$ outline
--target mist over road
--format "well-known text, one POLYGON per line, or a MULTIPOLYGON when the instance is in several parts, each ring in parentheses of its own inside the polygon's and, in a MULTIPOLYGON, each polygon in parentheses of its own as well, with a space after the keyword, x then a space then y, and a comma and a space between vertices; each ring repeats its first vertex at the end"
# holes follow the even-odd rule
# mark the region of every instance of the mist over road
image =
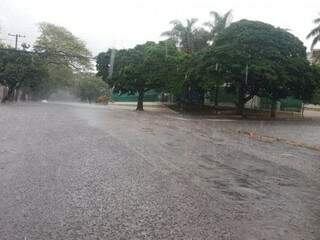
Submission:
POLYGON ((204 119, 179 115, 166 110, 156 111, 136 112, 129 108, 112 106, 100 107, 77 104, 32 103, 0 106, 0 240, 87 239, 233 239, 237 240, 250 239, 320 239, 320 156, 319 152, 280 143, 276 144, 257 141, 241 134, 235 134, 238 130, 257 131, 319 146, 320 121, 283 122, 233 121, 222 119, 204 119))

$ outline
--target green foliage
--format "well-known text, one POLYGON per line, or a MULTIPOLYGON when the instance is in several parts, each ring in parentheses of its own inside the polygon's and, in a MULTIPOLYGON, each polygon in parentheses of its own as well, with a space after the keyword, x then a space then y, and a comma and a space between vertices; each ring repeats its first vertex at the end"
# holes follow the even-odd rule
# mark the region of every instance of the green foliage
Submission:
POLYGON ((309 72, 309 65, 306 55, 306 50, 301 41, 293 35, 284 30, 265 23, 245 20, 240 21, 232 24, 223 32, 217 37, 214 45, 210 50, 211 54, 221 66, 227 84, 238 91, 238 104, 240 108, 243 108, 244 103, 255 95, 268 97, 274 100, 280 99, 293 94, 301 96, 305 96, 309 93, 306 88, 304 93, 297 91, 297 85, 303 81, 307 81, 309 72), (246 69, 248 69, 248 77, 246 81, 246 69))
POLYGON ((50 64, 62 65, 70 68, 74 70, 81 70, 81 71, 90 69, 92 67, 90 60, 91 55, 90 51, 86 48, 85 43, 75 36, 69 31, 63 27, 48 23, 43 22, 39 24, 39 27, 41 34, 36 41, 34 45, 34 50, 42 55, 46 60, 50 64))
POLYGON ((29 52, 23 51, 17 51, 13 49, 7 49, 6 51, 2 50, 0 56, 0 83, 3 85, 8 87, 9 91, 8 95, 3 101, 9 100, 13 100, 13 96, 14 90, 19 89, 24 89, 25 91, 32 92, 36 91, 38 86, 44 81, 48 74, 46 66, 42 60, 38 55, 29 52))
MULTIPOLYGON (((310 65, 307 60, 305 48, 300 40, 287 31, 262 22, 243 20, 228 25, 231 19, 231 10, 223 15, 213 11, 214 20, 205 24, 209 28, 209 32, 203 28, 196 26, 197 19, 188 19, 185 24, 177 20, 171 22, 173 26, 171 30, 163 33, 169 39, 158 43, 148 42, 129 49, 110 49, 106 52, 100 53, 97 57, 97 77, 87 71, 91 68, 91 54, 83 42, 65 28, 48 23, 39 23, 41 34, 34 45, 34 53, 28 52, 26 44, 23 51, 16 51, 5 46, 1 45, 0 64, 0 83, 8 87, 11 95, 16 89, 21 89, 25 92, 32 93, 35 98, 46 97, 56 90, 61 88, 72 89, 83 100, 94 101, 100 96, 106 95, 108 90, 107 85, 111 86, 114 93, 138 95, 138 104, 137 109, 143 109, 144 93, 150 90, 154 90, 173 94, 179 102, 197 104, 203 104, 205 94, 217 103, 220 86, 225 86, 227 91, 238 94, 235 101, 242 112, 245 102, 255 96, 259 96, 270 99, 274 105, 277 100, 292 96, 307 102, 319 102, 320 88, 320 74, 319 67, 310 65)), ((320 40, 319 27, 315 27, 307 37, 314 37, 312 48, 320 40)), ((320 20, 316 18, 315 23, 319 24, 320 20)))
POLYGON ((193 58, 193 79, 197 81, 193 83, 198 85, 198 89, 201 89, 201 91, 206 92, 207 98, 208 96, 210 100, 214 100, 216 106, 218 105, 219 91, 221 87, 225 81, 223 75, 221 71, 221 67, 218 63, 215 58, 210 51, 207 50, 200 52, 195 56, 193 58))
POLYGON ((311 70, 311 81, 313 89, 313 93, 314 94, 310 95, 311 99, 310 103, 316 104, 320 104, 320 66, 318 65, 312 65, 311 70))
POLYGON ((39 26, 41 34, 35 42, 34 47, 35 52, 44 60, 47 65, 48 71, 48 77, 44 83, 39 86, 38 93, 43 97, 47 97, 57 90, 60 89, 69 89, 72 85, 75 78, 75 74, 81 72, 90 70, 92 66, 90 59, 91 55, 90 51, 86 48, 85 43, 75 36, 69 31, 63 27, 48 23, 40 23, 39 26))
POLYGON ((186 104, 195 104, 204 105, 204 98, 206 91, 210 95, 218 95, 219 86, 223 83, 223 80, 217 71, 213 70, 215 67, 215 62, 212 67, 212 61, 209 61, 206 53, 209 46, 209 41, 214 42, 215 38, 228 26, 231 16, 231 10, 222 16, 213 11, 211 14, 214 18, 214 22, 208 22, 204 24, 211 30, 208 32, 202 28, 195 26, 197 19, 193 19, 187 20, 187 24, 185 25, 181 22, 177 20, 170 22, 173 24, 173 28, 169 31, 163 33, 162 35, 167 36, 175 41, 182 50, 190 56, 184 56, 182 61, 179 64, 182 75, 177 83, 175 93, 177 97, 177 100, 186 104))
POLYGON ((177 83, 179 72, 178 62, 181 60, 183 54, 179 52, 172 41, 165 41, 157 44, 153 42, 148 42, 142 45, 138 45, 134 48, 130 49, 122 49, 117 51, 110 49, 104 53, 100 53, 97 58, 97 67, 98 73, 108 85, 113 87, 115 93, 139 94, 139 99, 138 104, 143 102, 143 94, 150 89, 162 91, 162 90, 167 89, 174 91, 178 88, 177 83), (114 55, 114 61, 113 59, 112 55, 114 55))
POLYGON ((208 46, 207 42, 209 41, 210 35, 205 29, 201 28, 195 26, 197 19, 193 18, 191 19, 187 19, 186 21, 186 25, 185 25, 180 21, 178 20, 174 20, 170 22, 173 26, 174 27, 170 30, 163 33, 162 32, 162 36, 166 36, 170 38, 169 39, 174 41, 183 51, 187 53, 191 53, 197 51, 198 51, 208 46))
POLYGON ((38 86, 38 91, 36 92, 37 96, 37 98, 48 98, 51 94, 55 92, 59 89, 63 89, 68 90, 72 85, 75 77, 75 73, 68 67, 64 65, 47 64, 45 61, 48 72, 48 75, 46 79, 38 86))
POLYGON ((96 102, 99 97, 108 95, 108 86, 102 79, 91 73, 80 73, 75 76, 75 82, 74 82, 76 89, 76 93, 80 98, 83 101, 88 101, 89 103, 94 102, 96 102))
POLYGON ((34 52, 28 52, 28 45, 23 45, 23 51, 17 51, 8 47, 1 45, 0 64, 0 83, 9 88, 8 95, 4 100, 13 100, 14 90, 21 90, 24 94, 31 94, 33 99, 46 98, 52 93, 58 89, 71 87, 74 80, 74 73, 88 70, 92 67, 90 59, 91 54, 83 42, 66 29, 49 23, 39 23, 41 34, 36 41, 34 45, 34 52))
POLYGON ((238 96, 235 101, 242 110, 246 101, 256 95, 269 98, 274 101, 291 95, 306 101, 310 101, 314 91, 314 84, 309 64, 306 57, 306 50, 301 41, 291 34, 284 30, 265 23, 245 20, 234 23, 227 28, 231 12, 221 16, 214 11, 215 21, 211 26, 211 36, 215 42, 210 48, 205 40, 202 48, 195 50, 196 35, 200 32, 195 27, 196 19, 190 19, 185 27, 180 21, 173 21, 174 26, 172 30, 164 33, 172 40, 158 43, 148 42, 143 45, 138 45, 132 49, 124 49, 117 51, 109 50, 108 52, 99 54, 97 61, 98 74, 110 85, 114 87, 114 92, 134 94, 144 92, 151 89, 173 93, 179 102, 203 104, 205 94, 217 101, 220 87, 225 84, 230 91, 236 91, 238 96), (181 52, 174 46, 178 43, 182 50, 181 52), (114 64, 111 56, 115 52, 114 64))
POLYGON ((211 11, 210 14, 214 19, 214 21, 212 22, 210 21, 205 23, 205 26, 209 27, 210 31, 210 40, 214 42, 215 38, 220 34, 229 26, 232 16, 232 12, 231 10, 229 11, 223 15, 221 15, 217 12, 215 11, 211 11))

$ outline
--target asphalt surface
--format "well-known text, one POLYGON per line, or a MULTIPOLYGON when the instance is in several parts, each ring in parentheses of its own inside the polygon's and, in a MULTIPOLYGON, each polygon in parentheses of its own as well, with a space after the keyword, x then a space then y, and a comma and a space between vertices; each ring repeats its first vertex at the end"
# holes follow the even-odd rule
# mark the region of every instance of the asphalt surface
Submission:
POLYGON ((262 239, 313 240, 320 239, 320 152, 281 143, 259 141, 237 132, 242 130, 259 132, 319 146, 320 122, 317 116, 312 120, 267 122, 251 121, 236 121, 225 119, 204 119, 180 115, 164 109, 158 110, 153 109, 140 113, 124 107, 98 107, 78 104, 35 103, 0 106, 0 240, 89 239, 202 239, 258 240, 262 239))

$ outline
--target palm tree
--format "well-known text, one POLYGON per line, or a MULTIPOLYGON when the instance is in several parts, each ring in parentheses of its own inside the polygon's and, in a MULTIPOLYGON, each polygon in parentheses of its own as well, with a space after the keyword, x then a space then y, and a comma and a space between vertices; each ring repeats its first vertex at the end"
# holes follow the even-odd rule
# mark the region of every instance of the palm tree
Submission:
MULTIPOLYGON (((214 19, 214 21, 212 22, 206 22, 204 25, 210 28, 210 37, 211 43, 215 43, 214 42, 218 35, 222 33, 230 24, 232 16, 232 12, 230 9, 228 12, 223 15, 221 15, 217 12, 215 11, 211 11, 210 14, 214 19)), ((214 104, 215 108, 218 107, 219 94, 221 86, 223 82, 219 73, 218 72, 219 66, 218 62, 215 67, 215 77, 211 79, 213 84, 212 83, 212 88, 210 91, 211 93, 214 97, 214 104)))
MULTIPOLYGON (((182 51, 191 55, 196 54, 204 48, 208 47, 209 34, 204 28, 195 26, 197 19, 193 18, 191 19, 187 19, 185 24, 178 20, 175 20, 170 22, 173 26, 171 30, 166 32, 162 33, 162 36, 165 36, 174 41, 182 51)), ((191 76, 190 64, 193 64, 190 62, 188 62, 189 66, 185 72, 184 83, 184 90, 183 97, 184 101, 192 104, 196 103, 203 104, 204 100, 204 91, 200 89, 199 85, 191 76)))
POLYGON ((320 42, 320 16, 314 20, 314 23, 319 25, 315 27, 307 36, 308 39, 312 37, 313 37, 313 41, 311 47, 311 49, 313 49, 315 45, 319 42, 320 42))
POLYGON ((213 42, 217 36, 227 27, 229 26, 232 18, 232 10, 229 10, 228 12, 223 15, 221 15, 217 12, 215 11, 211 11, 210 14, 214 19, 214 21, 212 22, 207 22, 206 21, 205 26, 209 27, 210 31, 211 39, 213 42))
POLYGON ((202 28, 197 28, 195 25, 197 21, 197 19, 193 18, 186 20, 186 25, 184 25, 181 21, 177 20, 174 20, 170 22, 173 26, 173 27, 170 31, 166 31, 160 35, 169 37, 169 39, 173 40, 180 46, 182 50, 188 53, 191 53, 207 45, 207 41, 208 33, 202 28))

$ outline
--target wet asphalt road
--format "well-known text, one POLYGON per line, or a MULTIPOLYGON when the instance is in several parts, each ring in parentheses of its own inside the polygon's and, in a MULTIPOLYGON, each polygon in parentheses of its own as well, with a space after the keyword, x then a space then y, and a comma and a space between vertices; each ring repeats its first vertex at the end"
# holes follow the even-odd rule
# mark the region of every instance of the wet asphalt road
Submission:
POLYGON ((0 240, 87 239, 231 239, 240 240, 269 239, 312 240, 320 239, 320 152, 278 143, 260 142, 235 132, 239 130, 252 130, 296 140, 310 144, 319 145, 320 124, 318 120, 310 121, 284 122, 232 121, 221 119, 199 119, 178 115, 166 110, 138 113, 129 109, 111 106, 103 107, 94 107, 78 104, 34 104, 0 105, 0 240))

